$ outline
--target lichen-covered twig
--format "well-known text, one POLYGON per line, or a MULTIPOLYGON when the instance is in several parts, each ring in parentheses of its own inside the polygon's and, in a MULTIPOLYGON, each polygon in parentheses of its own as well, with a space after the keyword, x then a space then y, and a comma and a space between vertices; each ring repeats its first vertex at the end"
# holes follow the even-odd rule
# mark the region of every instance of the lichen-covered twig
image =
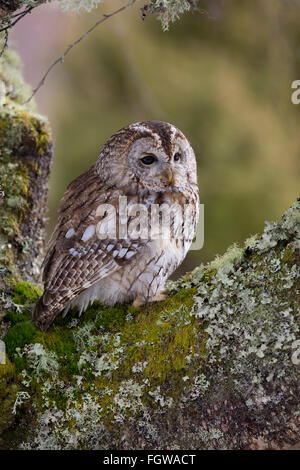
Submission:
POLYGON ((57 64, 62 63, 69 52, 77 45, 89 35, 101 24, 110 18, 120 13, 135 4, 137 0, 131 0, 131 1, 109 14, 103 14, 101 18, 88 30, 83 34, 76 40, 67 47, 63 54, 54 61, 50 66, 38 84, 34 89, 31 95, 25 103, 28 103, 34 96, 44 84, 47 77, 52 70, 57 64))

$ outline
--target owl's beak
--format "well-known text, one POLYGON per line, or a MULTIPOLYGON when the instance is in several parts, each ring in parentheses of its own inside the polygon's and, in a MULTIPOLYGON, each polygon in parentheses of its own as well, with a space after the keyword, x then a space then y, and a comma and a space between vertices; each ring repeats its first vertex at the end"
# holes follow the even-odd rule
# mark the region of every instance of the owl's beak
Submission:
POLYGON ((168 180, 168 184, 169 186, 173 186, 175 185, 175 181, 174 174, 171 168, 169 166, 166 170, 165 175, 167 182, 168 180))

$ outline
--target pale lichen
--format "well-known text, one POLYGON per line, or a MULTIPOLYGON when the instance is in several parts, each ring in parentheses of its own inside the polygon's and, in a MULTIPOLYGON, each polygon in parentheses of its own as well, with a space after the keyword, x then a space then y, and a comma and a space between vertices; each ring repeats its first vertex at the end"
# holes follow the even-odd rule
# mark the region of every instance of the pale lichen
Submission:
MULTIPOLYGON (((169 24, 177 20, 186 12, 192 9, 196 9, 198 5, 198 0, 145 0, 141 2, 143 15, 151 14, 155 14, 160 21, 164 30, 169 29, 169 24)), ((89 12, 98 7, 100 3, 105 3, 104 0, 58 0, 63 11, 72 10, 70 11, 79 12, 83 10, 89 12)), ((49 0, 20 0, 18 4, 19 8, 29 6, 35 7, 49 0)), ((6 24, 10 19, 10 12, 8 11, 5 18, 6 24)))
POLYGON ((144 8, 144 11, 152 13, 157 14, 158 18, 161 22, 163 30, 168 30, 170 23, 174 22, 180 18, 182 14, 190 10, 191 8, 191 2, 187 0, 150 0, 144 8))
MULTIPOLYGON (((190 10, 191 6, 195 6, 196 0, 189 1, 187 0, 149 0, 147 3, 143 2, 144 4, 142 8, 144 15, 149 14, 156 14, 161 23, 164 30, 168 29, 170 23, 179 19, 182 14, 190 10)), ((63 10, 72 10, 77 12, 81 10, 85 10, 89 12, 93 9, 98 7, 100 3, 103 3, 103 0, 58 0, 63 10)))
POLYGON ((76 12, 80 11, 81 10, 85 10, 89 13, 92 9, 97 8, 100 3, 103 3, 103 0, 59 0, 59 2, 63 10, 72 10, 76 12))

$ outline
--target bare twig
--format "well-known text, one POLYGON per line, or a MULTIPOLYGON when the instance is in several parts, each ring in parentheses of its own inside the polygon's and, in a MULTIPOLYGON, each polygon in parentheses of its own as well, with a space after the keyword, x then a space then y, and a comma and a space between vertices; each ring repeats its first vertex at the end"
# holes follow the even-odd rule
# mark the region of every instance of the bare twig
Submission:
POLYGON ((103 14, 101 18, 87 31, 83 34, 75 41, 68 46, 62 55, 53 62, 48 69, 36 87, 33 91, 31 95, 23 104, 28 103, 35 95, 44 84, 47 77, 54 67, 59 63, 63 63, 64 59, 69 52, 78 44, 83 40, 96 29, 99 25, 107 20, 112 17, 125 10, 135 4, 137 0, 131 0, 131 1, 109 14, 103 14))

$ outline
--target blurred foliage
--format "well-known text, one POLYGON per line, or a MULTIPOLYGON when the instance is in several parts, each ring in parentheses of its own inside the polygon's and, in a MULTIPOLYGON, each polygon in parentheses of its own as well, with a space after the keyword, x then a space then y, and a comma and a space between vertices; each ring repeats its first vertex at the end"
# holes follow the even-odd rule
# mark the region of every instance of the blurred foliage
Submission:
MULTIPOLYGON (((300 150, 299 129, 300 107, 291 103, 291 82, 300 77, 300 1, 236 0, 209 0, 200 2, 202 10, 194 14, 186 14, 166 32, 162 31, 159 22, 152 16, 140 21, 135 7, 105 23, 74 50, 57 73, 57 88, 51 100, 50 115, 56 141, 54 167, 51 178, 49 231, 54 227, 57 205, 68 183, 95 161, 105 140, 118 129, 131 122, 152 119, 169 121, 179 127, 189 138, 197 153, 200 194, 201 202, 205 204, 205 246, 200 252, 191 252, 181 269, 181 273, 212 257, 216 252, 223 252, 230 243, 243 240, 251 234, 262 230, 264 220, 277 219, 299 194, 300 167, 299 162, 300 150)), ((92 13, 82 15, 79 22, 71 18, 63 42, 71 42, 103 12, 101 7, 92 13)), ((112 8, 120 2, 111 1, 112 8)))

